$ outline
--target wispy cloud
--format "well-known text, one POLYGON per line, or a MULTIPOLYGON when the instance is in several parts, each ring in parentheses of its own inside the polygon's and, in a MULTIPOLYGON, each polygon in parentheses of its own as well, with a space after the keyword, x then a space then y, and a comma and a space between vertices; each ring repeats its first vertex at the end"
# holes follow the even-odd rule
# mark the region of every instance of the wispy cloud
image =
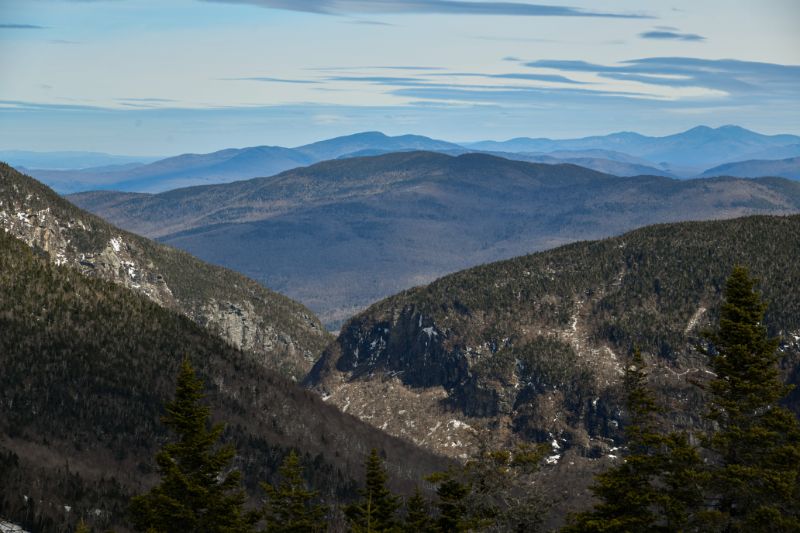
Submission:
POLYGON ((145 98, 129 97, 127 98, 118 98, 117 101, 128 101, 137 102, 154 103, 158 103, 177 102, 174 99, 149 97, 145 98))
POLYGON ((512 73, 492 74, 469 72, 445 72, 441 73, 432 73, 428 76, 445 77, 470 77, 490 79, 503 79, 547 82, 554 83, 577 84, 584 84, 585 82, 578 81, 561 75, 553 74, 512 73))
POLYGON ((47 27, 38 25, 26 24, 1 23, 0 23, 0 29, 7 29, 30 30, 36 30, 47 29, 47 27))
POLYGON ((552 39, 529 37, 498 36, 476 35, 470 37, 474 39, 490 41, 507 42, 524 42, 547 43, 554 43, 559 41, 552 39))
POLYGON ((335 81, 358 82, 372 83, 384 85, 406 85, 410 84, 417 85, 422 85, 426 83, 422 80, 414 77, 384 76, 333 76, 326 78, 329 81, 335 81))
POLYGON ((44 103, 16 100, 0 100, 0 104, 4 109, 4 111, 23 110, 42 110, 65 111, 105 111, 109 109, 99 106, 72 104, 44 103))
POLYGON ((443 67, 433 66, 395 65, 385 66, 341 66, 319 67, 306 68, 305 70, 318 71, 324 72, 329 71, 333 72, 338 71, 352 71, 375 70, 411 71, 438 71, 445 70, 443 67))
POLYGON ((299 79, 294 79, 270 77, 242 77, 238 78, 221 78, 222 81, 251 81, 275 83, 304 84, 317 84, 321 82, 315 80, 299 79))
POLYGON ((722 59, 716 60, 680 57, 654 57, 624 61, 616 65, 605 65, 579 61, 555 60, 542 60, 525 63, 526 66, 539 69, 552 69, 564 72, 573 72, 589 73, 610 79, 639 82, 655 86, 672 87, 698 87, 725 92, 731 97, 748 95, 777 96, 792 96, 796 99, 797 87, 800 82, 800 65, 786 65, 771 63, 722 59))
POLYGON ((647 15, 638 13, 607 12, 586 10, 567 6, 535 4, 516 2, 502 2, 447 0, 203 0, 220 3, 253 5, 267 8, 333 15, 378 14, 435 14, 458 15, 497 15, 547 17, 593 17, 616 18, 653 18, 647 15))
POLYGON ((644 39, 661 40, 675 40, 684 41, 701 42, 706 40, 705 37, 697 34, 689 33, 681 33, 676 31, 660 29, 644 32, 639 34, 639 37, 644 39))
POLYGON ((385 22, 372 20, 358 20, 354 20, 342 21, 349 24, 361 25, 376 26, 394 26, 396 25, 385 22))
POLYGON ((554 89, 535 87, 511 87, 503 86, 499 87, 481 86, 423 86, 396 89, 391 93, 399 96, 431 100, 454 101, 469 103, 487 103, 505 106, 549 107, 567 103, 584 103, 604 101, 609 102, 613 99, 621 99, 625 101, 642 100, 653 100, 653 96, 644 93, 581 89, 554 89))

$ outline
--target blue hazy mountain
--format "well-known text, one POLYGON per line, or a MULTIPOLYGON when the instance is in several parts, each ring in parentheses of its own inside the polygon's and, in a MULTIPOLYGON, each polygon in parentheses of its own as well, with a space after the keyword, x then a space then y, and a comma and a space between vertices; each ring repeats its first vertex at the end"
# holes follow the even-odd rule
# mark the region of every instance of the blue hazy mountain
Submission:
POLYGON ((794 157, 780 160, 751 160, 725 164, 709 169, 702 174, 703 177, 726 176, 742 177, 761 176, 782 177, 796 180, 800 180, 800 157, 794 157))
POLYGON ((517 138, 502 142, 486 141, 464 144, 469 148, 481 150, 548 153, 565 150, 604 150, 616 152, 643 159, 662 168, 686 175, 697 174, 710 167, 730 162, 750 159, 756 156, 762 159, 778 159, 785 156, 786 147, 800 143, 800 137, 792 135, 764 135, 736 126, 725 126, 717 128, 699 126, 681 133, 660 137, 651 137, 632 132, 623 132, 602 136, 558 140, 543 138, 517 138))
POLYGON ((21 167, 54 170, 79 169, 94 167, 104 167, 116 165, 135 164, 145 164, 161 159, 161 157, 145 156, 134 156, 116 155, 98 152, 72 151, 64 151, 44 152, 20 150, 0 150, 0 160, 16 167, 21 167))
POLYGON ((334 159, 347 154, 364 151, 373 151, 373 155, 380 153, 403 151, 441 151, 462 149, 461 145, 417 135, 388 136, 380 132, 374 131, 354 134, 321 141, 295 148, 298 151, 313 157, 317 161, 334 159))
POLYGON ((184 154, 133 167, 114 167, 62 170, 24 169, 30 174, 61 193, 68 193, 89 190, 104 190, 111 189, 123 191, 156 192, 193 185, 228 182, 252 177, 276 174, 288 169, 307 165, 315 162, 310 157, 289 148, 264 146, 239 149, 228 149, 206 154, 184 154))
MULTIPOLYGON (((572 151, 561 151, 544 154, 530 153, 499 152, 458 148, 459 149, 437 150, 436 152, 454 156, 462 155, 468 153, 477 153, 499 157, 510 160, 556 165, 561 164, 571 164, 604 173, 622 177, 629 177, 642 175, 675 177, 672 173, 653 166, 642 160, 616 152, 600 150, 572 151)), ((397 152, 408 152, 414 150, 395 150, 365 149, 340 156, 336 159, 344 159, 358 157, 368 157, 397 152)))
POLYGON ((271 176, 287 170, 312 164, 323 160, 334 159, 345 154, 362 150, 376 150, 382 152, 417 150, 438 151, 452 149, 464 149, 457 145, 417 135, 406 135, 391 137, 379 132, 366 132, 326 140, 293 148, 274 146, 260 146, 237 149, 233 148, 205 154, 184 154, 141 165, 57 170, 35 168, 31 165, 18 165, 27 172, 62 194, 93 190, 113 190, 129 192, 159 192, 184 187, 228 182, 257 177, 271 176))
MULTIPOLYGON (((764 135, 736 126, 713 128, 700 126, 678 134, 662 137, 650 137, 630 132, 615 133, 611 135, 562 140, 522 138, 501 142, 487 141, 462 145, 417 135, 388 136, 379 132, 366 132, 334 138, 296 147, 264 146, 226 149, 206 154, 185 154, 148 163, 125 161, 99 167, 74 170, 62 170, 19 163, 26 171, 61 193, 71 193, 92 190, 115 190, 129 192, 161 192, 176 188, 227 182, 275 175, 281 172, 323 161, 346 157, 359 157, 420 150, 455 155, 478 152, 515 160, 552 164, 568 163, 619 176, 654 175, 673 177, 695 177, 712 167, 751 159, 774 160, 800 156, 800 137, 791 135, 764 135)), ((763 174, 752 174, 747 177, 757 177, 763 174)), ((62 165, 70 159, 60 159, 62 165)))

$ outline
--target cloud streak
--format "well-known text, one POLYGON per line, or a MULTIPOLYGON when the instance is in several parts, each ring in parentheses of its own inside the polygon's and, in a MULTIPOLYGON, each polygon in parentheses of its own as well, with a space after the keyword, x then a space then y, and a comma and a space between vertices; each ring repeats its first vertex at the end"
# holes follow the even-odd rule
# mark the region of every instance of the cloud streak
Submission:
POLYGON ((47 27, 38 25, 26 24, 0 23, 0 29, 13 29, 32 30, 36 30, 47 29, 47 27))
POLYGON ((639 37, 644 39, 659 40, 672 40, 696 42, 701 42, 706 40, 705 37, 697 34, 687 33, 682 33, 674 31, 664 30, 653 30, 645 32, 639 34, 639 37))
POLYGON ((274 78, 276 77, 242 77, 240 78, 223 78, 222 81, 251 81, 275 83, 300 84, 319 84, 319 81, 302 79, 274 78))
POLYGON ((473 15, 495 15, 545 17, 591 17, 614 18, 653 18, 645 14, 591 11, 566 6, 537 4, 518 2, 502 2, 447 0, 203 0, 210 2, 233 4, 244 4, 273 9, 332 15, 399 14, 473 15))
POLYGON ((680 57, 653 57, 624 61, 617 65, 602 65, 583 61, 543 60, 525 63, 526 67, 552 69, 569 73, 588 73, 611 79, 632 81, 666 87, 699 87, 726 92, 730 96, 760 95, 767 96, 793 96, 796 100, 796 89, 800 81, 800 65, 786 65, 771 63, 722 59, 716 60, 680 57))

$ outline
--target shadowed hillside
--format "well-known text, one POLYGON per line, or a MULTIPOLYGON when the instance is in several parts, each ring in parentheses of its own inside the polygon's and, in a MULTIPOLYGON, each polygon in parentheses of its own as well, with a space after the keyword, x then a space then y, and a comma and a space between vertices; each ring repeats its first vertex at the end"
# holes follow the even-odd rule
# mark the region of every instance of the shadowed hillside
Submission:
POLYGON ((365 456, 375 446, 392 459, 387 463, 397 488, 409 489, 425 474, 444 466, 443 462, 405 442, 390 437, 324 403, 316 395, 263 368, 248 355, 232 347, 179 314, 166 310, 139 294, 103 280, 87 278, 71 268, 54 266, 41 250, 36 250, 0 231, 0 453, 0 515, 33 531, 60 532, 83 517, 99 530, 124 525, 128 497, 155 483, 154 453, 167 436, 159 420, 166 402, 172 398, 179 362, 188 356, 205 382, 208 399, 216 421, 227 424, 223 439, 236 445, 235 465, 244 473, 244 483, 254 504, 264 496, 257 483, 275 480, 276 469, 290 448, 300 449, 311 483, 327 502, 353 498, 365 456))
POLYGON ((163 306, 180 312, 252 354, 264 364, 295 378, 303 376, 329 339, 316 317, 305 307, 237 273, 204 263, 185 253, 121 230, 74 206, 35 180, 5 165, 0 165, 0 227, 34 247, 45 251, 54 263, 73 267, 88 276, 109 280, 139 292, 163 306))

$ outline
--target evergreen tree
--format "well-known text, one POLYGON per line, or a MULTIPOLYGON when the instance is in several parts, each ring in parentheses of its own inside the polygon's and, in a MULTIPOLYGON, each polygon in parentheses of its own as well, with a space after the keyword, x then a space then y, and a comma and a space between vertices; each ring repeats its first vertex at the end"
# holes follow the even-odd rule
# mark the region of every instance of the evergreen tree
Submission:
POLYGON ((639 351, 635 350, 632 358, 626 367, 624 381, 629 421, 625 429, 626 447, 624 462, 598 475, 592 489, 593 494, 600 500, 593 509, 571 517, 569 526, 562 530, 568 532, 626 532, 679 531, 689 525, 701 501, 699 468, 701 464, 697 451, 689 445, 687 436, 677 433, 664 435, 659 428, 657 416, 660 411, 653 394, 648 388, 643 359, 639 351))
POLYGON ((360 491, 362 500, 347 507, 345 513, 355 530, 367 532, 389 532, 398 531, 400 527, 396 514, 400 506, 400 498, 392 494, 386 485, 388 478, 380 457, 376 449, 372 449, 366 463, 366 487, 360 491))
POLYGON ((408 533, 424 533, 432 530, 433 524, 430 514, 430 507, 428 503, 417 485, 414 494, 406 500, 406 515, 403 530, 408 533))
POLYGON ((437 489, 439 516, 436 522, 436 530, 443 533, 466 531, 472 528, 475 524, 467 508, 466 500, 472 488, 467 484, 460 482, 453 471, 448 472, 441 474, 441 478, 431 477, 432 481, 440 483, 437 489))
POLYGON ((297 455, 293 450, 284 460, 279 472, 281 480, 277 487, 265 483, 261 483, 268 496, 268 501, 264 508, 263 514, 267 525, 266 531, 270 533, 311 533, 325 531, 327 527, 324 520, 326 510, 323 506, 315 504, 311 501, 317 496, 317 492, 311 491, 306 488, 302 475, 302 469, 297 455))
POLYGON ((719 466, 712 471, 711 494, 716 520, 724 531, 762 531, 768 524, 770 531, 800 531, 800 429, 796 417, 778 403, 790 389, 779 380, 777 339, 770 338, 762 322, 767 306, 754 289, 755 281, 744 267, 735 267, 727 282, 718 328, 706 335, 710 344, 711 366, 717 377, 710 383, 711 401, 710 418, 718 424, 719 430, 711 435, 708 444, 717 457, 719 466))
POLYGON ((243 511, 245 495, 240 486, 240 475, 239 471, 225 472, 236 453, 231 445, 219 447, 218 442, 223 429, 220 424, 209 428, 210 409, 201 403, 203 383, 196 375, 188 360, 184 358, 178 375, 175 399, 167 405, 163 421, 177 436, 176 440, 165 444, 156 456, 161 482, 147 493, 133 498, 131 504, 131 517, 136 528, 150 532, 177 533, 191 532, 228 533, 248 532, 252 530, 252 518, 243 511))
POLYGON ((550 449, 548 445, 521 445, 513 450, 497 450, 490 447, 487 432, 475 432, 477 452, 463 466, 436 473, 426 479, 438 485, 437 491, 439 516, 436 523, 436 529, 443 532, 452 531, 486 530, 497 531, 535 531, 539 529, 547 506, 532 478, 539 469, 541 461, 550 449))

